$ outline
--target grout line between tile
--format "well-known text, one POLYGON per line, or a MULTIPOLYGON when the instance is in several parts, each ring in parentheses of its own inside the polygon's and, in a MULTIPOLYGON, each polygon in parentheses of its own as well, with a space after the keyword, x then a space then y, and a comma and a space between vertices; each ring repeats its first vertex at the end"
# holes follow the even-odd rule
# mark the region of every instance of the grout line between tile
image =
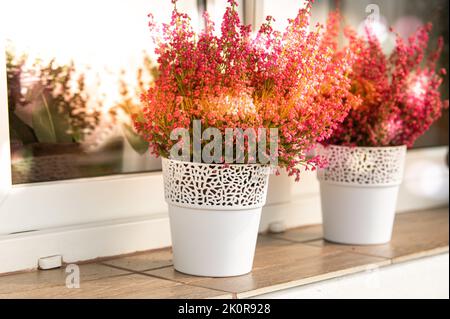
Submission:
MULTIPOLYGON (((449 251, 449 246, 447 245, 417 252, 415 252, 396 257, 388 257, 359 251, 355 251, 347 249, 339 249, 339 247, 335 247, 341 252, 345 252, 364 256, 381 258, 391 260, 391 264, 397 264, 408 261, 412 261, 418 259, 432 256, 444 253, 449 251)), ((320 246, 313 245, 306 243, 303 244, 313 247, 318 247, 320 246)))
MULTIPOLYGON (((156 274, 152 274, 151 271, 173 267, 173 265, 160 266, 153 268, 142 270, 135 270, 120 266, 109 264, 107 260, 97 261, 96 264, 120 270, 127 273, 106 276, 106 277, 83 280, 86 282, 133 275, 141 275, 182 285, 205 289, 216 292, 223 293, 223 297, 228 296, 234 299, 246 298, 287 289, 316 283, 330 279, 334 279, 354 274, 363 272, 371 266, 384 267, 405 262, 413 261, 422 258, 434 256, 441 254, 448 253, 449 249, 448 243, 444 246, 440 246, 429 249, 412 252, 399 257, 389 257, 381 256, 368 252, 355 251, 350 249, 348 245, 337 245, 332 248, 330 252, 341 253, 378 258, 378 262, 369 262, 359 266, 350 267, 331 272, 299 279, 295 279, 284 283, 280 283, 242 292, 228 291, 222 289, 205 287, 195 283, 186 282, 181 279, 174 279, 166 278, 156 274)), ((279 234, 264 233, 259 236, 269 239, 278 240, 290 245, 302 245, 312 247, 321 248, 321 246, 311 244, 319 240, 324 240, 323 236, 302 241, 293 239, 284 238, 279 234)), ((11 293, 5 292, 0 294, 0 298, 7 298, 11 293)), ((52 288, 60 286, 60 284, 50 284, 46 287, 52 288)), ((42 287, 31 288, 32 291, 42 289, 42 287)), ((205 298, 216 298, 214 296, 205 298)), ((95 264, 89 261, 88 264, 95 264)))
MULTIPOLYGON (((158 268, 153 268, 146 270, 142 270, 142 271, 130 269, 119 266, 104 263, 100 263, 103 265, 112 268, 120 270, 129 272, 134 274, 138 274, 142 275, 143 274, 148 275, 144 272, 151 271, 161 269, 169 267, 173 267, 171 265, 156 267, 158 268)), ((169 281, 171 281, 170 279, 169 281)))
MULTIPOLYGON (((146 276, 164 280, 184 285, 189 286, 206 289, 210 290, 215 291, 221 292, 227 294, 236 294, 233 292, 227 291, 219 289, 206 287, 203 286, 190 283, 187 283, 182 281, 170 279, 160 276, 154 274, 146 273, 138 273, 145 276, 146 276)), ((173 266, 167 266, 167 268, 171 267, 173 266)))
POLYGON ((404 255, 403 256, 395 257, 391 259, 393 264, 397 265, 402 263, 416 260, 428 257, 436 256, 442 254, 448 253, 449 251, 449 246, 441 246, 443 247, 438 247, 431 249, 413 253, 404 255))
MULTIPOLYGON (((107 266, 125 271, 172 282, 179 284, 221 292, 225 294, 231 294, 232 299, 236 299, 247 298, 291 288, 298 287, 323 281, 337 278, 362 272, 368 267, 373 265, 380 267, 386 267, 392 265, 427 257, 441 254, 449 251, 449 246, 436 248, 418 253, 414 253, 395 258, 391 258, 364 253, 346 250, 342 250, 337 247, 337 251, 350 254, 379 258, 381 262, 370 263, 356 267, 356 268, 345 269, 330 273, 292 281, 290 282, 279 284, 242 292, 232 292, 219 289, 206 287, 177 280, 170 279, 160 276, 144 272, 132 270, 117 266, 105 264, 107 266)), ((309 246, 318 247, 314 245, 311 245, 306 242, 302 242, 287 240, 286 241, 296 244, 305 244, 309 246)), ((146 271, 154 270, 172 267, 173 266, 164 266, 152 269, 146 271)), ((128 274, 123 274, 115 276, 123 276, 128 274)))
POLYGON ((113 265, 105 264, 105 266, 121 270, 125 270, 130 272, 134 274, 141 275, 166 281, 167 281, 188 286, 190 286, 215 291, 222 292, 226 294, 233 294, 232 292, 223 290, 210 288, 192 284, 180 281, 170 279, 160 276, 148 273, 148 271, 158 270, 159 269, 168 268, 173 267, 169 265, 143 271, 139 271, 127 269, 122 267, 113 265))
POLYGON ((372 266, 384 267, 391 264, 391 260, 384 260, 379 262, 369 263, 354 267, 335 271, 328 273, 300 279, 265 287, 238 293, 236 295, 238 299, 244 299, 261 295, 293 288, 301 287, 307 285, 322 282, 329 280, 343 277, 354 274, 361 273, 367 270, 367 267, 372 266))
MULTIPOLYGON (((357 251, 356 251, 349 249, 350 246, 335 244, 336 246, 336 250, 340 252, 349 253, 370 257, 375 257, 384 259, 388 260, 392 260, 394 258, 390 257, 382 256, 374 254, 357 251), (343 246, 342 247, 342 248, 339 247, 343 246)), ((316 240, 314 240, 312 241, 303 243, 311 247, 320 247, 321 246, 313 245, 310 243, 316 240)))
MULTIPOLYGON (((112 275, 104 277, 98 278, 89 279, 81 280, 80 278, 80 285, 84 282, 91 282, 99 280, 103 280, 108 278, 112 278, 123 277, 128 276, 132 274, 131 272, 127 271, 127 273, 121 274, 112 275)), ((51 289, 57 287, 64 287, 65 283, 64 281, 60 283, 49 284, 44 287, 38 287, 28 288, 27 291, 35 291, 43 289, 51 289)), ((8 292, 6 293, 0 293, 0 299, 4 299, 2 298, 7 297, 12 293, 8 292)), ((36 270, 39 271, 47 271, 45 270, 36 270)), ((125 270, 123 269, 118 269, 121 270, 125 270)))
MULTIPOLYGON (((262 236, 271 239, 283 241, 296 244, 306 243, 315 241, 319 240, 324 239, 323 237, 319 237, 302 241, 285 238, 281 237, 282 235, 273 234, 265 233, 266 234, 261 234, 258 236, 262 236)), ((288 229, 287 231, 289 231, 288 229)))
POLYGON ((158 267, 141 270, 135 270, 123 267, 110 264, 106 263, 108 262, 103 262, 99 264, 101 264, 108 267, 130 272, 137 273, 141 273, 149 271, 157 270, 169 267, 170 267, 174 266, 171 264, 164 266, 158 266, 158 267))
POLYGON ((310 239, 302 241, 295 240, 284 238, 276 237, 276 235, 273 237, 270 238, 282 240, 293 243, 301 244, 305 244, 316 241, 320 240, 324 240, 324 238, 323 237, 313 238, 315 239, 310 239))

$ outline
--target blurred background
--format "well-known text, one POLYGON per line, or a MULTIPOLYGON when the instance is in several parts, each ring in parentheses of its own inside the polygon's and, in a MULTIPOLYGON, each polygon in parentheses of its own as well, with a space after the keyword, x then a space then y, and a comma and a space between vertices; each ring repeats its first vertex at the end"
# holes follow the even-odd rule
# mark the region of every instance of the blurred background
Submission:
MULTIPOLYGON (((146 143, 132 129, 131 114, 140 111, 139 95, 148 88, 156 75, 152 44, 147 26, 147 14, 152 12, 158 22, 169 22, 172 6, 170 0, 39 0, 16 0, 8 2, 2 35, 6 40, 6 61, 13 184, 19 184, 160 170, 160 161, 149 154, 146 143)), ((379 14, 375 31, 387 55, 393 48, 394 40, 388 31, 391 25, 402 37, 407 37, 421 25, 429 21, 433 23, 431 44, 435 44, 439 35, 444 37, 445 44, 440 67, 448 68, 449 53, 448 46, 448 0, 320 0, 316 0, 313 11, 313 22, 324 22, 329 11, 339 6, 347 23, 363 32, 367 16, 379 14)), ((276 28, 283 28, 304 2, 296 0, 239 0, 239 8, 242 21, 259 26, 268 14, 276 18, 276 28)), ((201 28, 202 23, 199 18, 204 10, 208 10, 216 25, 220 24, 227 0, 179 0, 179 10, 189 14, 195 26, 201 28)), ((448 145, 448 110, 443 117, 416 143, 415 148, 448 145)), ((448 100, 448 77, 441 89, 444 98, 448 100)))

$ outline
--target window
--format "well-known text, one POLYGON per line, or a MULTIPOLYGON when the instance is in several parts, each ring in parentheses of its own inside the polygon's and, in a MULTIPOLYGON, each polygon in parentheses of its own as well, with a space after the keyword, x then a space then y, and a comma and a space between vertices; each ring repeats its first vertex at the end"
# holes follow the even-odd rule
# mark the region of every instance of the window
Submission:
MULTIPOLYGON (((171 244, 159 161, 144 153, 145 148, 130 128, 129 107, 137 107, 138 92, 150 84, 153 62, 150 34, 147 29, 147 12, 153 12, 158 21, 169 21, 171 6, 170 0, 64 0, 16 0, 0 2, 0 252, 6 252, 13 270, 31 268, 39 257, 67 253, 68 259, 74 261, 163 247, 171 244), (17 261, 27 255, 27 262, 17 261)), ((401 210, 423 208, 448 204, 448 169, 443 160, 447 148, 441 147, 411 152, 403 189, 400 193, 401 210)), ((263 230, 272 222, 282 222, 289 227, 320 222, 320 200, 315 173, 304 174, 302 183, 296 184, 285 176, 271 178, 268 201, 261 223, 263 230)), ((395 23, 394 17, 415 15, 423 21, 434 21, 436 33, 447 37, 442 63, 448 67, 448 47, 447 0, 399 0, 341 0, 341 8, 355 27, 366 17, 365 7, 369 3, 378 3, 388 22, 395 23)), ((248 24, 260 25, 269 13, 277 19, 277 27, 283 27, 288 17, 293 17, 303 1, 289 0, 238 0, 241 18, 248 24)), ((179 0, 178 8, 189 14, 201 27, 200 13, 206 8, 218 27, 227 0, 179 0)), ((448 112, 417 145, 448 145, 448 112)), ((313 22, 325 22, 328 10, 334 6, 334 0, 315 1, 313 8, 313 22)), ((448 79, 444 86, 444 96, 448 98, 448 79)))
MULTIPOLYGON (((152 54, 150 34, 147 28, 147 13, 152 12, 158 21, 169 21, 172 5, 170 1, 87 1, 20 0, 8 2, 4 20, 6 44, 6 60, 12 183, 17 184, 51 181, 158 170, 162 167, 159 160, 152 157, 147 150, 147 144, 133 130, 131 117, 140 107, 139 96, 151 83, 155 70, 155 60, 152 54)), ((179 2, 180 10, 188 12, 194 19, 198 19, 197 0, 179 2)))
MULTIPOLYGON (((109 1, 69 0, 63 2, 54 0, 0 1, 0 235, 107 221, 160 219, 166 212, 159 161, 143 153, 144 148, 131 130, 127 103, 135 107, 141 88, 149 85, 154 58, 150 35, 147 26, 147 13, 152 12, 158 21, 169 21, 172 5, 170 1, 143 0, 113 0, 109 1), (148 57, 152 63, 146 64, 148 57)), ((198 19, 198 0, 182 0, 178 5, 179 10, 190 14, 193 19, 198 19)))

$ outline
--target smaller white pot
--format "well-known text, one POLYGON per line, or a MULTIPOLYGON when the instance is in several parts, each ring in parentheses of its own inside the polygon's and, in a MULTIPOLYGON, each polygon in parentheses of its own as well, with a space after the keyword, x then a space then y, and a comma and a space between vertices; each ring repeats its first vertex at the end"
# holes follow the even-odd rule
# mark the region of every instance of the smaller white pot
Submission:
POLYGON ((185 162, 163 159, 163 168, 166 200, 169 206, 169 213, 172 242, 174 268, 179 271, 190 275, 214 277, 225 277, 242 275, 250 272, 252 268, 255 249, 262 207, 266 200, 268 179, 271 168, 259 165, 220 165, 185 162))
POLYGON ((398 191, 402 180, 406 146, 390 147, 351 147, 331 145, 321 148, 320 154, 328 161, 328 168, 318 170, 318 178, 320 183, 324 239, 338 243, 360 245, 382 244, 390 242, 395 215, 398 191))

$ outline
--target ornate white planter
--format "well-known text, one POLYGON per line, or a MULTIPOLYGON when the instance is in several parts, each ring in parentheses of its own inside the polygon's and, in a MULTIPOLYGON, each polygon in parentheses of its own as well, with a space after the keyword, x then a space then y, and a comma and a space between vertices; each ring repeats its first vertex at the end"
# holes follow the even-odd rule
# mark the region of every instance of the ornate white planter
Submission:
POLYGON ((172 241, 174 266, 177 271, 198 276, 223 277, 242 275, 251 272, 254 254, 262 208, 266 200, 268 182, 270 167, 252 164, 246 165, 242 164, 230 165, 205 164, 162 159, 165 191, 165 199, 169 206, 169 212, 172 241))
POLYGON ((324 237, 329 241, 346 244, 365 245, 386 243, 390 241, 395 214, 398 192, 403 176, 404 161, 406 152, 406 146, 390 147, 351 147, 331 145, 321 148, 320 152, 327 160, 329 164, 327 168, 318 170, 318 178, 320 182, 324 237))

